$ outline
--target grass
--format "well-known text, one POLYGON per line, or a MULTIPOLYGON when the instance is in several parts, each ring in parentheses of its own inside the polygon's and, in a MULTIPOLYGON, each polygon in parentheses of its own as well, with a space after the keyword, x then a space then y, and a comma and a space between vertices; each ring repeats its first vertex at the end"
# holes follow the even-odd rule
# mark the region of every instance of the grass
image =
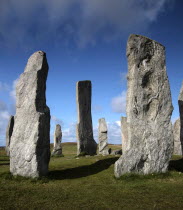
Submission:
MULTIPOLYGON (((38 179, 29 179, 21 177, 13 177, 9 172, 9 158, 6 157, 4 149, 0 149, 0 209, 71 209, 142 209, 183 209, 183 159, 179 156, 174 156, 171 162, 169 171, 165 174, 153 174, 145 176, 134 175, 134 174, 122 176, 120 179, 116 179, 113 174, 115 160, 116 161, 120 156, 106 156, 76 157, 76 144, 68 143, 63 143, 63 151, 64 157, 51 157, 49 176, 38 179)), ((112 149, 118 149, 120 146, 111 145, 112 149)))

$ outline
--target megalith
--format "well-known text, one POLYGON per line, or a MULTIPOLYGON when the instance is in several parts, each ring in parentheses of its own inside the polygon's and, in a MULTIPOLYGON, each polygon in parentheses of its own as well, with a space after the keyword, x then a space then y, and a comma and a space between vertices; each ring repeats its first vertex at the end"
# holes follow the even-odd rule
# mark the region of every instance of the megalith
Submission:
POLYGON ((108 132, 107 129, 107 125, 105 119, 106 118, 103 118, 99 119, 98 136, 99 134, 99 154, 101 154, 105 156, 105 155, 109 155, 108 141, 107 132, 108 132))
POLYGON ((173 152, 173 136, 172 125, 170 120, 173 109, 170 90, 169 83, 166 71, 165 58, 165 47, 157 42, 141 35, 130 35, 127 45, 128 71, 128 82, 126 111, 127 117, 127 125, 128 135, 127 148, 125 149, 123 154, 115 164, 115 168, 114 172, 116 177, 119 177, 123 174, 130 173, 145 174, 167 172, 169 161, 173 152))
POLYGON ((93 137, 92 114, 91 116, 91 81, 86 80, 88 81, 81 81, 77 82, 76 89, 76 96, 78 115, 78 123, 76 127, 77 135, 77 154, 80 155, 96 155, 97 145, 93 137))
POLYGON ((178 155, 183 155, 182 149, 182 145, 180 139, 180 118, 176 120, 173 127, 174 144, 174 150, 173 154, 178 155))
POLYGON ((179 96, 178 101, 179 106, 180 120, 180 141, 182 148, 182 155, 183 153, 183 82, 182 85, 179 96))
POLYGON ((10 147, 11 137, 13 132, 14 122, 14 116, 10 116, 8 124, 6 130, 6 152, 8 157, 10 154, 10 147))
POLYGON ((33 54, 29 59, 24 71, 21 75, 16 86, 16 111, 14 127, 13 132, 11 139, 10 150, 10 172, 14 175, 18 175, 26 177, 38 177, 47 174, 48 170, 48 166, 50 158, 50 111, 46 104, 46 97, 45 93, 46 89, 46 83, 48 71, 48 66, 46 57, 46 53, 42 51, 38 51, 33 54))
POLYGON ((54 147, 52 152, 52 156, 62 156, 62 145, 61 147, 62 135, 61 126, 58 124, 57 124, 55 129, 54 136, 54 147))
POLYGON ((124 154, 124 150, 126 149, 127 145, 128 136, 127 129, 127 117, 121 117, 121 128, 122 142, 122 150, 124 154))

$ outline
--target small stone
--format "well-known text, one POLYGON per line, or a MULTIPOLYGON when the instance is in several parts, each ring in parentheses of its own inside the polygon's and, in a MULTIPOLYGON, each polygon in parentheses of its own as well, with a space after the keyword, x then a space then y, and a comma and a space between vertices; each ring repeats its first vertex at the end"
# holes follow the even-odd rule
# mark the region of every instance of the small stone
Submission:
POLYGON ((182 145, 180 139, 180 118, 176 120, 173 127, 174 143, 174 150, 173 154, 178 155, 183 155, 182 149, 182 145))
POLYGON ((52 156, 62 156, 62 145, 61 147, 62 135, 61 126, 58 124, 57 124, 55 129, 54 138, 54 146, 52 154, 52 156))
POLYGON ((99 154, 100 154, 104 155, 102 156, 109 155, 108 141, 107 134, 107 125, 105 119, 106 118, 102 118, 100 119, 99 120, 99 126, 98 130, 99 138, 99 154))
POLYGON ((13 132, 14 122, 14 116, 10 116, 8 125, 6 131, 6 152, 8 157, 10 154, 10 149, 11 137, 13 132))

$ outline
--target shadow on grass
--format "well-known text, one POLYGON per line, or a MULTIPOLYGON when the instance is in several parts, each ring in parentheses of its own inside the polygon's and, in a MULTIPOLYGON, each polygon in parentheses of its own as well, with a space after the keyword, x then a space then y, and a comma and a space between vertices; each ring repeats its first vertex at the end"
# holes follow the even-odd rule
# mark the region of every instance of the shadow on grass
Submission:
POLYGON ((169 164, 169 170, 172 171, 172 170, 175 171, 182 172, 183 174, 183 158, 176 160, 171 160, 169 164))
POLYGON ((62 170, 58 170, 52 171, 49 172, 48 178, 52 180, 70 179, 74 179, 88 176, 99 173, 100 172, 107 169, 119 159, 119 157, 115 157, 113 158, 109 158, 101 160, 98 161, 90 165, 80 166, 79 167, 62 170))
POLYGON ((7 162, 5 163, 0 163, 0 167, 2 165, 10 165, 9 161, 7 164, 7 162))
POLYGON ((3 165, 9 165, 10 164, 9 159, 9 157, 5 156, 1 156, 0 161, 0 166, 3 165))

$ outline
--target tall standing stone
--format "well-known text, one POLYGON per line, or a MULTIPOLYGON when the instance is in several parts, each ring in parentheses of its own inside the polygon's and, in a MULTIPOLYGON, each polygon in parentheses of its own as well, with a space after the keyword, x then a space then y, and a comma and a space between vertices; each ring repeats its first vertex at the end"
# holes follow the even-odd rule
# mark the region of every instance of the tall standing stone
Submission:
POLYGON ((62 154, 62 145, 61 147, 62 135, 61 126, 58 124, 57 124, 55 129, 54 138, 54 146, 52 154, 54 156, 61 156, 62 154))
POLYGON ((173 135, 171 122, 170 120, 173 109, 170 90, 169 83, 166 71, 165 58, 165 47, 155 41, 143 36, 137 35, 130 35, 127 45, 128 71, 128 80, 127 103, 126 108, 127 118, 128 140, 127 147, 124 151, 123 155, 115 164, 115 176, 119 178, 122 174, 131 173, 145 174, 166 172, 173 150, 173 135))
POLYGON ((180 118, 176 120, 173 127, 174 143, 174 150, 173 154, 178 155, 183 155, 182 149, 182 145, 180 139, 180 118))
POLYGON ((92 124, 91 107, 91 81, 78 81, 76 87, 76 97, 78 113, 78 122, 76 130, 77 130, 77 154, 79 155, 83 154, 92 155, 96 154, 97 146, 97 145, 93 137, 93 128, 92 124))
POLYGON ((124 151, 127 147, 128 134, 127 127, 127 117, 121 117, 121 127, 122 141, 122 149, 123 153, 124 151))
POLYGON ((6 152, 9 157, 10 154, 10 147, 11 137, 13 132, 14 122, 14 116, 10 116, 8 124, 6 131, 6 152))
POLYGON ((105 155, 109 155, 108 141, 107 134, 107 125, 105 119, 106 118, 103 118, 99 119, 98 136, 99 134, 99 154, 105 155))
POLYGON ((182 85, 179 96, 178 101, 179 106, 180 120, 180 139, 182 150, 182 155, 183 153, 183 82, 182 85))
POLYGON ((17 84, 16 89, 16 109, 15 122, 13 132, 11 139, 10 150, 10 172, 14 175, 18 175, 26 177, 38 177, 42 175, 46 175, 48 171, 48 166, 50 158, 50 111, 46 104, 46 98, 45 94, 46 88, 46 83, 48 71, 48 66, 45 52, 39 51, 33 54, 29 59, 24 71, 21 75, 17 84))

